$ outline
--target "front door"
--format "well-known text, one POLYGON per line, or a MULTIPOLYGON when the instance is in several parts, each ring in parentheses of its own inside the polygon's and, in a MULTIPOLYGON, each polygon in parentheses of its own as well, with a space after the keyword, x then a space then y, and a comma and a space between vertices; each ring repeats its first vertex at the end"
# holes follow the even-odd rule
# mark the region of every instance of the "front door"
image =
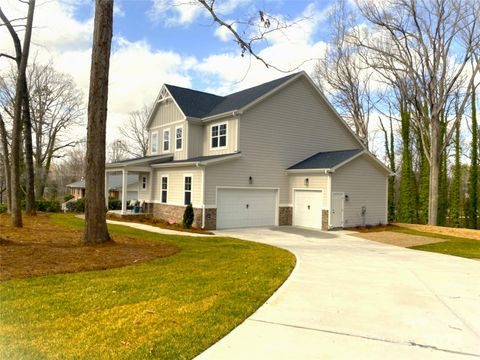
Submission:
POLYGON ((331 222, 331 226, 334 228, 338 228, 343 227, 344 223, 344 197, 345 199, 344 193, 337 192, 333 192, 332 195, 332 207, 331 222))

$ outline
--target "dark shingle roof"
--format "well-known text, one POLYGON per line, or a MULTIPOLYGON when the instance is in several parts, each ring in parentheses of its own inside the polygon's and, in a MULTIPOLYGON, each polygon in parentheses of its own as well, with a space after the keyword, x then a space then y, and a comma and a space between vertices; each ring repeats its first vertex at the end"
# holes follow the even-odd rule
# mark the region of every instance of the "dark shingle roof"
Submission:
POLYGON ((221 96, 166 84, 168 90, 186 116, 201 118, 221 114, 229 111, 238 110, 261 97, 290 79, 299 74, 295 73, 254 87, 225 96, 221 96))
POLYGON ((290 167, 286 170, 318 169, 328 169, 332 168, 345 161, 351 158, 364 150, 360 149, 352 149, 350 150, 333 151, 325 152, 320 152, 290 167))
POLYGON ((216 159, 225 158, 227 158, 233 155, 237 155, 242 153, 240 152, 234 152, 236 153, 223 154, 219 155, 201 156, 191 158, 183 160, 178 160, 166 162, 163 162, 163 164, 179 164, 183 163, 200 162, 216 159))
MULTIPOLYGON (((118 187, 121 186, 122 180, 122 175, 109 175, 108 179, 109 185, 109 189, 113 189, 118 187)), ((80 180, 73 183, 66 185, 66 187, 75 188, 85 188, 85 180, 80 180)), ((138 182, 138 174, 130 174, 132 175, 128 175, 127 184, 130 185, 138 182)))

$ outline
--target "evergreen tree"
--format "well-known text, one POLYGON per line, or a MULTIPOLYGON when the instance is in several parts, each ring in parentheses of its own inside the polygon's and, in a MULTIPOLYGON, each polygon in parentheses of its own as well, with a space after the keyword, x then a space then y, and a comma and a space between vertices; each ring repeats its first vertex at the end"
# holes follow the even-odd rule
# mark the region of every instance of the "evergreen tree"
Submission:
MULTIPOLYGON (((395 161, 395 155, 394 140, 392 119, 391 116, 389 120, 390 124, 390 129, 388 133, 385 128, 382 121, 380 121, 380 125, 384 134, 385 148, 386 154, 388 159, 389 165, 390 170, 395 174, 396 170, 395 161)), ((390 223, 396 221, 396 216, 395 212, 396 208, 395 203, 395 176, 390 176, 388 179, 388 222, 390 223)))
POLYGON ((400 110, 401 114, 401 133, 403 142, 401 175, 400 182, 399 207, 399 222, 412 223, 416 222, 416 192, 415 179, 412 167, 412 158, 410 144, 410 112, 403 105, 400 110))
POLYGON ((456 123, 455 136, 455 163, 453 169, 453 176, 450 193, 450 225, 454 227, 460 227, 460 209, 461 205, 460 192, 461 177, 460 148, 460 122, 456 123))
MULTIPOLYGON (((445 146, 445 150, 442 152, 441 156, 439 172, 438 210, 437 221, 437 225, 444 226, 446 225, 446 220, 448 204, 448 189, 447 166, 447 150, 445 146)), ((441 142, 440 146, 444 146, 445 141, 446 129, 447 124, 446 123, 444 115, 442 115, 441 128, 441 142)))
POLYGON ((478 126, 476 117, 475 90, 472 93, 472 133, 471 160, 469 182, 469 218, 468 227, 475 229, 478 227, 478 167, 478 126))

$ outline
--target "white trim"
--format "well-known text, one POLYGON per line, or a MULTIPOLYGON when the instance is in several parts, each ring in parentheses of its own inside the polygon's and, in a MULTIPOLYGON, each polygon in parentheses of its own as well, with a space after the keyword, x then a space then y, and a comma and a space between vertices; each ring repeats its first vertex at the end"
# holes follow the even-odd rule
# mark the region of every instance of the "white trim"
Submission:
POLYGON ((180 123, 182 123, 186 121, 185 119, 181 119, 183 120, 178 120, 171 122, 156 126, 148 128, 151 130, 154 130, 162 128, 168 126, 174 125, 180 123))
POLYGON ((291 207, 294 205, 291 203, 287 204, 283 204, 281 203, 280 202, 279 207, 291 207))
POLYGON ((168 204, 169 196, 169 189, 170 185, 169 176, 168 174, 161 174, 160 177, 160 203, 163 204, 168 204), (162 202, 163 194, 163 178, 167 178, 167 182, 166 197, 166 201, 164 202, 162 202))
POLYGON ((162 140, 161 144, 162 144, 161 148, 161 152, 164 153, 170 153, 171 139, 171 134, 170 128, 164 128, 162 131, 162 140), (169 149, 165 150, 165 133, 168 132, 168 148, 169 149))
POLYGON ((152 133, 151 131, 150 139, 151 143, 150 148, 150 154, 159 154, 158 149, 158 138, 159 132, 157 131, 153 131, 152 133), (154 142, 153 139, 155 134, 156 136, 156 148, 154 152, 153 150, 153 146, 154 142))
POLYGON ((212 151, 227 149, 228 145, 229 128, 227 120, 226 122, 222 122, 211 124, 209 126, 209 137, 208 135, 209 143, 209 149, 212 151), (212 147, 212 129, 214 126, 218 126, 218 136, 217 134, 218 140, 218 144, 219 146, 216 147, 212 147), (225 125, 225 144, 224 146, 220 146, 220 128, 221 125, 225 125))
POLYGON ((193 207, 193 181, 194 177, 192 173, 191 175, 190 173, 188 174, 183 174, 183 202, 186 207, 188 205, 186 204, 185 203, 185 194, 187 190, 185 188, 185 179, 188 177, 190 177, 191 181, 190 186, 190 202, 192 205, 193 207))
POLYGON ((309 188, 292 188, 292 226, 297 226, 296 224, 295 217, 295 191, 306 191, 321 192, 322 196, 320 212, 320 227, 315 229, 319 229, 322 230, 323 217, 323 213, 324 207, 323 205, 325 193, 324 189, 320 188, 313 188, 307 187, 309 188))
POLYGON ((240 153, 224 154, 226 155, 219 158, 201 161, 200 162, 196 161, 189 162, 187 161, 179 163, 166 163, 152 164, 151 167, 154 168, 163 168, 176 167, 195 166, 199 167, 201 166, 205 166, 235 159, 241 157, 241 153, 239 152, 240 153))
POLYGON ((174 98, 168 90, 164 83, 163 84, 155 100, 154 105, 151 110, 149 115, 146 127, 148 129, 150 129, 151 122, 153 121, 153 115, 157 112, 159 104, 164 100, 166 99, 170 99, 174 102, 177 107, 179 111, 183 116, 183 120, 185 120, 186 116, 174 98), (161 95, 164 90, 166 92, 170 95, 164 98, 161 98, 161 95))
POLYGON ((318 173, 327 175, 330 173, 334 172, 334 170, 326 168, 320 168, 318 169, 289 169, 285 170, 287 174, 291 173, 295 174, 296 173, 318 173))
POLYGON ((388 215, 389 209, 388 203, 389 201, 389 180, 390 180, 388 176, 386 179, 386 194, 385 192, 386 198, 386 205, 385 210, 386 208, 385 217, 385 225, 389 223, 388 215))
POLYGON ((328 202, 328 228, 332 227, 331 226, 331 213, 332 195, 332 176, 330 173, 327 179, 327 184, 328 202))
POLYGON ((175 127, 174 135, 175 147, 174 146, 175 151, 182 151, 184 147, 183 145, 184 143, 184 126, 182 125, 180 125, 175 127), (177 148, 177 130, 180 129, 181 129, 181 147, 179 148, 177 148))
POLYGON ((150 169, 149 174, 150 181, 149 182, 149 200, 150 202, 153 201, 153 189, 154 191, 153 182, 154 184, 153 178, 154 174, 152 169, 150 169))

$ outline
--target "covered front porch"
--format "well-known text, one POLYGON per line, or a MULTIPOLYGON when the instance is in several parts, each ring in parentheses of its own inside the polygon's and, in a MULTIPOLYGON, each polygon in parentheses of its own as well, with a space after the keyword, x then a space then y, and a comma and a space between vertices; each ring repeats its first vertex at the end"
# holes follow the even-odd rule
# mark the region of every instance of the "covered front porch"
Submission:
POLYGON ((151 201, 153 197, 151 182, 153 171, 149 164, 172 160, 170 156, 160 155, 162 156, 149 156, 141 158, 122 161, 114 163, 106 164, 105 177, 105 190, 106 204, 108 208, 108 197, 115 194, 121 202, 121 210, 111 210, 110 213, 114 215, 128 215, 136 216, 145 215, 147 211, 146 203, 151 201), (113 176, 116 181, 111 181, 113 176))

